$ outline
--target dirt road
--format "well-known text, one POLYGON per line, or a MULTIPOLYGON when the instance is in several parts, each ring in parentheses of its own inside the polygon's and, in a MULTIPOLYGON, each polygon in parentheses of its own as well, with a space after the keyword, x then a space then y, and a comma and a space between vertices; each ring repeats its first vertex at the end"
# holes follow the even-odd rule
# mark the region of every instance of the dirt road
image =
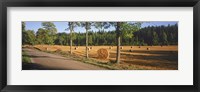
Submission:
POLYGON ((64 57, 61 56, 48 53, 39 51, 34 49, 24 48, 23 49, 27 54, 27 56, 31 58, 31 62, 44 68, 48 70, 48 69, 55 70, 103 70, 105 69, 97 66, 96 66, 84 63, 77 61, 64 57))

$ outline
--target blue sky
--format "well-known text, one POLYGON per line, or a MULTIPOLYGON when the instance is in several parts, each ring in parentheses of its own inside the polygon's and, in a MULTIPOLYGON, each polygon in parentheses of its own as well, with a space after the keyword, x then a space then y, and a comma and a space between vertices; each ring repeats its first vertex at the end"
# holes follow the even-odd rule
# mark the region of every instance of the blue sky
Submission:
MULTIPOLYGON (((143 29, 143 27, 152 26, 160 26, 162 25, 167 26, 168 24, 171 25, 177 24, 179 22, 173 21, 165 22, 167 21, 160 22, 152 21, 150 22, 143 22, 141 26, 143 29)), ((26 26, 26 30, 34 30, 36 33, 39 28, 43 28, 42 27, 41 23, 43 22, 32 21, 28 21, 30 22, 25 22, 26 26)), ((58 21, 60 22, 53 22, 55 25, 57 29, 57 32, 60 32, 58 33, 63 32, 68 33, 70 32, 64 29, 68 28, 68 22, 64 22, 58 21)), ((85 29, 81 27, 78 27, 73 30, 76 32, 85 32, 85 29)), ((114 30, 114 28, 112 27, 110 28, 105 30, 105 31, 114 30)), ((97 31, 97 28, 96 30, 93 26, 91 30, 96 31, 97 31)))

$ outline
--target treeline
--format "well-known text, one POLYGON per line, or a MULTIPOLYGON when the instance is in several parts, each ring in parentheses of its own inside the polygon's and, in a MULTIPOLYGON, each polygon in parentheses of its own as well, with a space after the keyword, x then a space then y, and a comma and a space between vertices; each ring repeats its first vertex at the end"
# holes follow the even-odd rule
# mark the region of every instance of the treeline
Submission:
MULTIPOLYGON (((140 46, 147 45, 177 45, 178 43, 178 27, 176 23, 175 25, 161 26, 150 26, 140 29, 140 30, 133 33, 133 37, 132 38, 122 37, 121 41, 121 45, 142 45, 140 46)), ((111 45, 116 45, 116 31, 100 31, 96 32, 90 31, 88 34, 88 44, 92 46, 111 45)), ((70 34, 62 33, 58 33, 57 35, 57 39, 55 40, 55 44, 60 45, 69 45, 70 39, 70 34)), ((73 39, 73 44, 79 46, 83 46, 85 45, 86 33, 75 33, 76 36, 74 40, 73 39)))
MULTIPOLYGON (((139 29, 139 30, 132 33, 133 36, 131 37, 127 37, 122 35, 121 40, 121 45, 142 45, 140 46, 147 45, 177 45, 178 43, 178 26, 176 23, 175 25, 161 26, 150 26, 139 29)), ((23 45, 27 44, 32 45, 39 44, 58 45, 70 45, 70 37, 73 37, 72 45, 73 44, 77 46, 85 46, 86 44, 86 33, 75 33, 75 31, 72 35, 74 36, 69 36, 72 34, 62 33, 57 33, 57 30, 53 24, 49 23, 43 23, 44 28, 39 28, 37 32, 35 33, 31 30, 25 30, 22 25, 22 37, 23 35, 22 43, 23 45), (50 28, 48 27, 51 26, 50 28)), ((112 31, 96 31, 98 32, 90 31, 88 33, 88 45, 94 46, 109 45, 116 45, 116 31, 114 30, 112 31)))
POLYGON ((176 23, 175 25, 161 26, 155 26, 157 27, 151 26, 150 28, 150 26, 143 28, 138 31, 134 32, 134 41, 132 42, 135 42, 134 45, 178 45, 178 26, 176 23))

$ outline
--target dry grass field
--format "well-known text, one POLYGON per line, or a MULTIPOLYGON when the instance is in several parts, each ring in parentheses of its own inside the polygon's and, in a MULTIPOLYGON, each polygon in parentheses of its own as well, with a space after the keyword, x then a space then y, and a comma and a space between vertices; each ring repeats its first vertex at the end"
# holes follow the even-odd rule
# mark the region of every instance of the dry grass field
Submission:
MULTIPOLYGON (((135 67, 139 69, 144 69, 144 70, 148 69, 153 70, 178 70, 178 46, 121 46, 121 59, 120 66, 127 67, 135 67)), ((115 61, 116 55, 116 46, 89 46, 89 58, 95 59, 102 62, 110 62, 115 61), (109 52, 109 58, 103 60, 98 58, 98 56, 97 51, 102 48, 107 49, 109 52)), ((34 47, 41 50, 42 51, 58 51, 69 52, 70 50, 70 46, 52 45, 35 45, 34 47)), ((85 48, 87 47, 83 46, 74 46, 72 47, 73 53, 73 55, 78 56, 85 57, 86 50, 85 48)), ((130 69, 132 68, 127 68, 130 69)))

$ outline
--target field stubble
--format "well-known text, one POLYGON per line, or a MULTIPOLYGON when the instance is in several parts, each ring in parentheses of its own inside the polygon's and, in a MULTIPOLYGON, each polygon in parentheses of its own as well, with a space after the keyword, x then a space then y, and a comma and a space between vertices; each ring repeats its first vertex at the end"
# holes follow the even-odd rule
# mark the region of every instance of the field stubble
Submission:
MULTIPOLYGON (((142 70, 177 70, 178 68, 178 46, 121 46, 121 60, 120 64, 116 65, 116 64, 111 65, 117 67, 114 69, 128 69, 133 70, 131 69, 142 70)), ((103 63, 114 62, 116 58, 116 46, 89 46, 89 58, 99 61, 103 63), (102 60, 98 58, 98 55, 97 51, 102 48, 107 49, 109 52, 109 58, 102 60)), ((70 46, 52 45, 35 45, 34 47, 42 51, 46 51, 55 52, 57 51, 68 52, 70 51, 70 46)), ((73 55, 81 57, 85 57, 86 53, 86 47, 84 46, 73 46, 72 49, 73 55)))

